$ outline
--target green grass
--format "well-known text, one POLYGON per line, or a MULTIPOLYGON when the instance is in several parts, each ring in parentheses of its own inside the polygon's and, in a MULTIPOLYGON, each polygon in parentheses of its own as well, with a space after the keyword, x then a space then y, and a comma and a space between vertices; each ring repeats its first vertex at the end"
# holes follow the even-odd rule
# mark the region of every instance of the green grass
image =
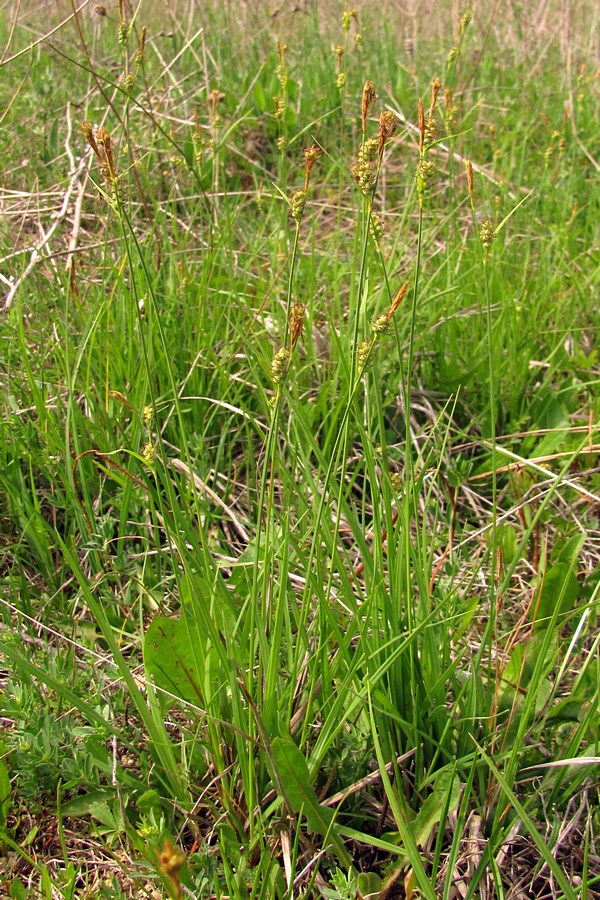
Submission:
POLYGON ((145 0, 134 18, 126 5, 72 17, 54 32, 25 7, 0 21, 3 185, 1 350, 0 571, 0 891, 10 897, 430 897, 595 896, 598 890, 599 513, 598 438, 598 82, 585 3, 559 28, 517 6, 457 21, 442 4, 435 20, 307 4, 292 11, 174 7, 167 17, 145 0), (374 80, 378 95, 362 134, 361 99, 365 79, 374 80), (352 174, 372 140, 364 191, 352 174), (378 115, 387 109, 399 114, 393 134, 382 133, 378 115), (90 143, 80 127, 85 122, 105 126, 90 143), (442 82, 429 131, 432 80, 442 82), (320 148, 307 178, 304 149, 320 148), (428 131, 419 137, 419 99, 428 131))

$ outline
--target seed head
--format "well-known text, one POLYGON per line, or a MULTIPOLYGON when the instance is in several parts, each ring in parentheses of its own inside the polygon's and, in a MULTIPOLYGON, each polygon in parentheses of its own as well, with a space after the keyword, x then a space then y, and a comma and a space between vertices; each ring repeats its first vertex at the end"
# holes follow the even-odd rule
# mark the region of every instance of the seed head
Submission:
POLYGON ((344 31, 348 32, 350 27, 350 23, 352 19, 357 19, 357 14, 355 8, 349 8, 344 11, 342 20, 344 31))
POLYGON ((434 115, 428 115, 426 122, 425 129, 425 139, 424 137, 425 146, 428 147, 435 142, 437 134, 437 125, 436 120, 434 115))
POLYGON ((380 160, 383 154, 383 149, 385 144, 390 138, 394 136, 397 130, 399 121, 396 113, 390 110, 383 110, 380 115, 380 125, 379 134, 378 153, 380 160))
POLYGON ((275 117, 278 121, 282 121, 286 108, 286 101, 284 97, 278 95, 273 97, 275 112, 275 117))
POLYGON ((285 59, 288 48, 288 44, 281 44, 279 40, 277 42, 277 48, 279 60, 277 68, 277 77, 285 94, 288 79, 287 72, 286 61, 285 59))
POLYGON ((460 36, 465 31, 469 24, 471 20, 471 11, 469 7, 461 17, 459 21, 458 31, 460 36))
POLYGON ((374 137, 367 140, 359 149, 358 154, 358 158, 360 162, 365 162, 369 163, 374 162, 377 158, 379 142, 379 139, 374 137))
POLYGON ((290 350, 287 348, 282 346, 276 353, 273 358, 271 366, 271 375, 275 384, 279 384, 285 377, 289 368, 291 356, 290 350))
POLYGON ((376 212, 372 212, 369 225, 371 235, 375 243, 379 245, 385 230, 384 222, 382 216, 376 212))
POLYGON ((422 157, 419 161, 417 168, 417 189, 421 196, 433 182, 435 173, 435 167, 433 161, 422 157))
POLYGON ((357 352, 357 364, 359 373, 363 372, 368 363, 372 346, 372 341, 364 340, 360 345, 357 352))
POLYGON ((124 49, 127 47, 129 39, 129 33, 130 33, 128 24, 124 20, 119 23, 118 38, 118 42, 120 46, 124 49))
POLYGON ((449 133, 455 132, 456 127, 457 118, 458 112, 458 108, 454 103, 454 91, 450 88, 444 89, 444 119, 446 130, 449 133))
POLYGON ((295 192, 291 199, 290 206, 292 218, 298 223, 302 217, 306 200, 306 188, 295 192))
POLYGON ((369 193, 372 189, 375 183, 376 176, 372 169, 370 163, 365 160, 360 160, 352 167, 352 175, 360 190, 364 193, 369 193))
POLYGON ((147 442, 142 450, 142 457, 146 466, 152 468, 156 460, 157 454, 156 448, 154 446, 151 442, 147 442))
POLYGON ((377 334, 384 334, 389 330, 390 320, 387 313, 384 313, 379 316, 373 321, 372 326, 372 331, 377 334))
POLYGON ((489 253, 491 246, 497 235, 494 226, 493 218, 489 217, 480 225, 480 239, 485 251, 489 253))

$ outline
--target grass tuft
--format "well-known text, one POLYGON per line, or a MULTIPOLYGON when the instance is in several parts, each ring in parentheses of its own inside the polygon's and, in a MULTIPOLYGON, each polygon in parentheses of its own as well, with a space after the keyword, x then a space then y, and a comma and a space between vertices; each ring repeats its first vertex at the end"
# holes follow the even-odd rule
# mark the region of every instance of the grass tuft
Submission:
POLYGON ((457 14, 443 1, 426 20, 417 2, 373 10, 307 3, 275 9, 143 1, 134 9, 124 0, 113 6, 49 7, 46 22, 28 2, 0 13, 2 152, 0 416, 0 893, 9 897, 413 898, 594 897, 600 880, 598 840, 600 508, 597 317, 598 265, 597 53, 594 4, 496 4, 494 16, 469 3, 457 14))

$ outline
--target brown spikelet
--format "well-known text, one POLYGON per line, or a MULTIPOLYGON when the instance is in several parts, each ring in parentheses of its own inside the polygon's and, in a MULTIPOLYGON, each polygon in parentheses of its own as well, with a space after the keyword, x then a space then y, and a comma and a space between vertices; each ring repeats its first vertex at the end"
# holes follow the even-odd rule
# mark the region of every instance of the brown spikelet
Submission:
POLYGON ((388 320, 391 320, 405 296, 409 286, 409 281, 406 281, 402 286, 398 292, 392 303, 387 315, 388 320))
POLYGON ((392 110, 384 110, 380 115, 380 123, 378 149, 378 155, 380 162, 382 157, 385 144, 397 131, 398 123, 398 117, 392 110))
POLYGON ((292 307, 290 313, 290 338, 291 350, 294 349, 298 340, 301 336, 303 332, 303 322, 305 310, 304 305, 297 301, 292 307))
POLYGON ((418 106, 418 117, 419 139, 419 148, 420 154, 423 154, 425 142, 425 133, 426 127, 423 103, 420 98, 418 106))
POLYGON ((431 104, 430 102, 429 116, 433 116, 436 106, 438 97, 441 87, 441 82, 440 78, 436 76, 432 81, 431 104))
POLYGON ((362 98, 362 134, 365 135, 367 118, 370 112, 376 97, 375 86, 374 81, 368 80, 364 83, 362 98))
POLYGON ((473 208, 475 205, 474 186, 473 169, 472 164, 470 160, 467 160, 465 165, 466 167, 467 182, 468 186, 470 201, 473 208))
POLYGON ((304 191, 306 192, 308 188, 311 172, 315 161, 323 154, 323 150, 318 145, 314 144, 309 148, 304 150, 305 162, 305 178, 304 191))
POLYGON ((82 130, 87 141, 88 142, 97 158, 100 159, 100 152, 95 140, 94 133, 94 129, 90 122, 86 121, 81 124, 82 130))
POLYGON ((112 186, 116 179, 117 174, 112 151, 111 140, 110 133, 102 125, 94 129, 94 135, 99 152, 100 165, 103 173, 108 183, 112 186))

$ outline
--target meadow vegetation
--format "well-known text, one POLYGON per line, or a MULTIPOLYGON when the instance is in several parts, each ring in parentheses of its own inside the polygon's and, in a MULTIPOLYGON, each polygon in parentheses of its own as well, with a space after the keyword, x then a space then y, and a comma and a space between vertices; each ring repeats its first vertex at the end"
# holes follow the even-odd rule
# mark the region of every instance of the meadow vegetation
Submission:
POLYGON ((0 262, 0 894, 7 897, 424 898, 591 898, 600 896, 599 798, 600 730, 600 525, 598 294, 599 280, 598 4, 495 2, 361 5, 157 2, 48 3, 5 3, 0 13, 0 262))

